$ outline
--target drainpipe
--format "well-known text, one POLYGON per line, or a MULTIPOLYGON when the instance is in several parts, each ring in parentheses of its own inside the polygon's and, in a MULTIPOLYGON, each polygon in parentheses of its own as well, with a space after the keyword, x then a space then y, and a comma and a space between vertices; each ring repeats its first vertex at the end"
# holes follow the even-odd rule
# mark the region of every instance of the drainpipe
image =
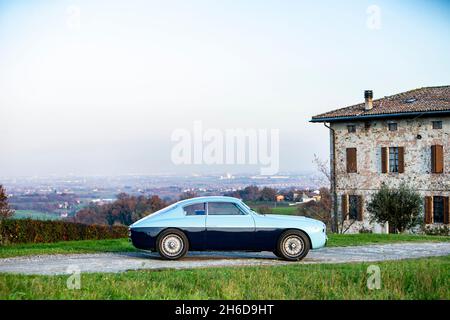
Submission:
POLYGON ((336 178, 335 174, 336 170, 336 163, 335 156, 336 152, 335 141, 335 130, 328 125, 324 122, 324 126, 330 130, 330 141, 331 145, 330 162, 330 183, 331 191, 333 198, 333 207, 334 223, 334 227, 332 224, 332 231, 337 233, 339 232, 338 227, 338 222, 337 197, 336 178))

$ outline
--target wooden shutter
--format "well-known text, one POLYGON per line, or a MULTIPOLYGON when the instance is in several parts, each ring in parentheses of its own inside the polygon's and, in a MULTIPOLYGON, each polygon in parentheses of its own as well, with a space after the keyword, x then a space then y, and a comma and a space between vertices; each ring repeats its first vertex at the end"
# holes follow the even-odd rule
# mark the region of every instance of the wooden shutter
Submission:
POLYGON ((450 210, 449 201, 449 197, 444 197, 444 215, 444 224, 449 224, 450 216, 450 210))
POLYGON ((358 196, 358 211, 357 220, 359 221, 363 221, 364 202, 364 197, 362 196, 358 196))
POLYGON ((443 146, 441 145, 433 145, 431 148, 431 167, 432 173, 443 173, 444 162, 443 159, 443 146))
POLYGON ((347 173, 356 173, 357 171, 357 149, 355 148, 347 148, 346 151, 347 169, 347 173))
POLYGON ((382 147, 381 150, 381 159, 382 173, 387 173, 388 171, 388 148, 386 147, 382 147))
POLYGON ((398 172, 400 173, 404 173, 404 147, 398 147, 398 172))
POLYGON ((429 196, 426 196, 425 199, 425 224, 431 224, 433 219, 432 220, 433 208, 433 197, 429 196))
POLYGON ((341 196, 342 215, 342 219, 345 220, 347 219, 349 211, 349 198, 347 194, 345 194, 341 196))

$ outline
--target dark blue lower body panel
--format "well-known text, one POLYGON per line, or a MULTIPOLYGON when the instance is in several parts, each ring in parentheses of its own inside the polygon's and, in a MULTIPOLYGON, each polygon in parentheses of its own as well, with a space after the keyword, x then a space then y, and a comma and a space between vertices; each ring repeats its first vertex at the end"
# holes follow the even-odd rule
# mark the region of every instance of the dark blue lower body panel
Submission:
MULTIPOLYGON (((284 230, 273 228, 252 229, 234 228, 216 228, 207 230, 204 228, 177 228, 185 233, 189 241, 189 249, 194 251, 213 250, 232 250, 255 251, 275 251, 279 237, 284 230)), ((155 250, 157 245, 156 240, 161 231, 168 228, 146 227, 134 228, 131 231, 131 241, 136 248, 146 250, 155 250)))
MULTIPOLYGON (((167 228, 147 227, 143 227, 141 228, 133 228, 131 231, 131 240, 134 246, 139 249, 148 250, 155 250, 157 245, 157 238, 160 233, 167 228)), ((189 241, 189 246, 190 250, 204 250, 205 241, 206 237, 206 230, 203 228, 175 228, 182 231, 187 237, 189 241)))

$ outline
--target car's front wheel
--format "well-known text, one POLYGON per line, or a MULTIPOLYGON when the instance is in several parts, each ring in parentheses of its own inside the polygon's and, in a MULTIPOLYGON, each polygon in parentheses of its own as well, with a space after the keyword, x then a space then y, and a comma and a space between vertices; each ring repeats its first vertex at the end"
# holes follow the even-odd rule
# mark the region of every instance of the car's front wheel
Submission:
POLYGON ((160 255, 165 259, 171 260, 175 260, 181 258, 187 254, 188 250, 188 240, 186 236, 182 231, 175 229, 169 229, 164 231, 158 236, 157 243, 157 249, 160 255))
POLYGON ((278 241, 277 248, 277 254, 280 258, 291 261, 298 261, 304 258, 308 253, 310 249, 311 245, 308 236, 304 232, 297 230, 286 230, 280 237, 278 241))

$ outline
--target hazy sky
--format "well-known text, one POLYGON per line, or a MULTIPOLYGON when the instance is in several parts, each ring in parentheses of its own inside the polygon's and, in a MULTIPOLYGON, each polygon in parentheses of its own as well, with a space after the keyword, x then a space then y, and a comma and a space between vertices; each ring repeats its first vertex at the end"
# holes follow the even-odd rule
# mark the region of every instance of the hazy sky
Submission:
POLYGON ((363 101, 364 89, 373 89, 375 98, 423 86, 450 85, 450 4, 446 1, 267 1, 258 0, 214 1, 173 0, 169 1, 74 1, 0 1, 0 176, 64 174, 98 174, 102 175, 135 173, 229 171, 253 169, 249 168, 174 165, 171 160, 171 133, 178 128, 192 129, 194 121, 201 120, 204 127, 222 130, 231 128, 280 129, 280 171, 311 170, 314 152, 326 159, 329 151, 328 131, 321 125, 307 122, 312 115, 363 101), (381 18, 373 22, 373 4, 381 18))

